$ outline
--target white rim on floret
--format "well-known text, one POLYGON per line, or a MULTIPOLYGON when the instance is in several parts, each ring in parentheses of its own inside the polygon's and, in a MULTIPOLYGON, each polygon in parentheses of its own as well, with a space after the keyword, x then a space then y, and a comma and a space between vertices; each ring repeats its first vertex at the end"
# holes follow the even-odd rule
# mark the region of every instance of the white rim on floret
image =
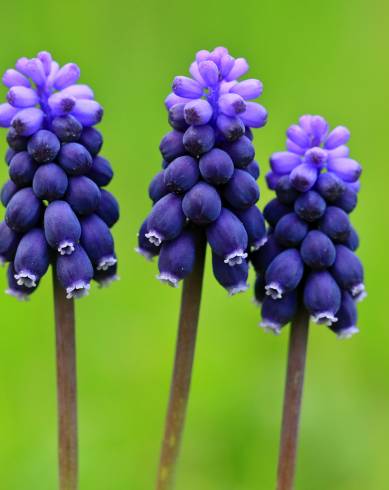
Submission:
POLYGON ((145 236, 149 241, 152 244, 156 246, 160 246, 163 240, 163 238, 158 232, 154 230, 150 230, 149 232, 145 234, 145 236))
POLYGON ((328 311, 324 311, 315 314, 311 316, 312 320, 316 323, 320 325, 323 325, 330 326, 334 323, 338 321, 338 319, 332 312, 328 311))
POLYGON ((262 322, 258 325, 267 333, 271 333, 275 335, 280 335, 281 331, 281 325, 270 320, 263 318, 262 322))
POLYGON ((165 272, 163 272, 156 276, 156 277, 159 281, 172 287, 177 288, 178 286, 179 279, 175 276, 169 273, 165 272))
POLYGON ((237 250, 233 252, 224 257, 224 263, 225 263, 231 266, 240 265, 243 261, 249 255, 242 250, 237 250))
POLYGON ((359 284, 355 286, 351 289, 351 293, 354 299, 359 302, 363 300, 367 295, 367 291, 365 290, 365 286, 363 283, 359 283, 359 284))
POLYGON ((268 237, 265 237, 260 240, 254 243, 251 248, 252 248, 253 252, 254 251, 258 250, 267 243, 268 239, 268 237))
POLYGON ((232 296, 236 295, 236 294, 245 292, 249 287, 249 283, 248 285, 246 282, 242 282, 232 287, 228 288, 227 289, 229 295, 232 296))
POLYGON ((90 284, 82 280, 81 280, 74 283, 70 286, 66 288, 66 297, 67 299, 76 298, 80 298, 85 296, 89 294, 90 286, 90 284))
POLYGON ((9 288, 5 290, 5 293, 9 295, 14 297, 20 301, 28 301, 29 299, 29 295, 24 292, 11 288, 9 288))
POLYGON ((359 329, 355 326, 350 326, 350 327, 343 329, 338 332, 337 333, 337 338, 341 340, 350 338, 354 335, 358 333, 359 333, 359 329))
POLYGON ((273 299, 281 299, 283 295, 284 291, 280 284, 275 282, 268 283, 270 284, 265 285, 265 289, 266 295, 271 297, 273 299))
POLYGON ((101 270, 105 271, 117 263, 117 259, 113 256, 107 256, 100 259, 96 268, 97 270, 101 270))
POLYGON ((60 254, 61 255, 70 255, 75 251, 75 247, 74 242, 66 240, 65 240, 61 242, 58 247, 57 250, 60 254))
POLYGON ((25 270, 21 270, 19 273, 14 275, 16 281, 19 286, 24 286, 28 288, 32 288, 36 287, 36 283, 37 279, 36 275, 33 274, 25 270))

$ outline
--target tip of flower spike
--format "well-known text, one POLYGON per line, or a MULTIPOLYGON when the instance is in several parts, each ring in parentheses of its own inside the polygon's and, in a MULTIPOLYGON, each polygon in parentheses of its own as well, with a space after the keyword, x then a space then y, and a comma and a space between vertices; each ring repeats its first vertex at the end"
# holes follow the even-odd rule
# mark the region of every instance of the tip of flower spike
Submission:
POLYGON ((57 249, 57 250, 60 254, 61 255, 70 255, 74 252, 75 248, 74 243, 70 241, 64 241, 60 243, 57 249))
POLYGON ((275 300, 277 299, 281 299, 284 291, 283 290, 279 284, 274 282, 268 283, 270 284, 265 285, 265 289, 266 295, 271 297, 271 298, 275 300))
POLYGON ((76 298, 80 298, 85 296, 89 294, 90 286, 90 284, 84 281, 81 280, 77 282, 66 288, 66 298, 69 299, 76 298))
POLYGON ((260 240, 256 242, 253 243, 251 248, 252 248, 253 252, 254 251, 258 250, 266 244, 268 240, 268 237, 265 237, 260 240))
POLYGON ((177 288, 178 286, 179 279, 176 277, 168 273, 162 273, 156 276, 156 278, 161 282, 167 284, 172 287, 177 288))
POLYGON ((21 291, 15 289, 9 288, 5 290, 5 292, 6 294, 11 296, 15 298, 20 301, 29 301, 29 295, 21 291))
POLYGON ((37 286, 36 281, 37 281, 37 277, 33 274, 32 274, 27 271, 23 270, 16 274, 14 276, 16 281, 19 286, 24 286, 28 288, 34 288, 37 286))
POLYGON ((96 268, 97 270, 101 270, 105 271, 117 263, 117 259, 113 256, 108 256, 100 259, 98 264, 96 268))
POLYGON ((334 323, 338 321, 338 318, 334 316, 332 312, 326 311, 322 312, 317 313, 311 317, 314 322, 320 325, 323 325, 330 326, 334 323))
POLYGON ((281 331, 281 325, 273 322, 269 320, 263 319, 259 326, 261 328, 267 333, 271 333, 275 335, 280 335, 281 331))
POLYGON ((351 293, 353 298, 358 302, 362 301, 367 295, 367 292, 363 283, 360 283, 352 288, 351 293))
POLYGON ((354 335, 358 333, 359 333, 359 329, 355 326, 352 326, 337 332, 337 338, 341 340, 348 339, 352 337, 354 335))
POLYGON ((152 261, 155 255, 154 255, 148 251, 139 247, 135 247, 135 252, 142 256, 147 260, 152 261))
POLYGON ((112 283, 120 280, 120 276, 116 274, 112 275, 103 279, 98 280, 98 287, 100 288, 104 288, 109 287, 112 283))
POLYGON ((145 234, 145 236, 149 241, 152 244, 156 246, 160 246, 162 242, 163 238, 162 237, 159 233, 154 230, 150 230, 149 232, 145 234))
POLYGON ((242 250, 237 250, 228 255, 224 258, 224 263, 225 263, 231 266, 239 265, 244 261, 242 260, 246 259, 248 254, 246 253, 242 250))
POLYGON ((229 296, 233 296, 239 293, 242 293, 246 291, 249 287, 249 286, 247 283, 243 282, 232 287, 228 288, 227 289, 229 296))

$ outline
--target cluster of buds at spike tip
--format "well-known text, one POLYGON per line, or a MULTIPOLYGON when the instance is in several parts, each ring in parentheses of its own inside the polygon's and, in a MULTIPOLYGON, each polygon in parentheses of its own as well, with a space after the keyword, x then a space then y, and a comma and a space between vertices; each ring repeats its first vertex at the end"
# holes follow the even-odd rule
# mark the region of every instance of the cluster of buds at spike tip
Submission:
POLYGON ((103 143, 102 134, 94 126, 102 120, 103 109, 95 100, 93 92, 89 86, 77 83, 80 76, 80 69, 75 63, 69 63, 60 67, 48 52, 41 52, 34 59, 20 58, 13 69, 7 70, 3 76, 3 84, 8 87, 7 102, 0 105, 0 126, 8 129, 7 139, 8 147, 5 159, 8 166, 9 179, 1 189, 1 202, 6 207, 5 218, 0 225, 0 261, 9 263, 7 292, 19 298, 25 298, 35 290, 50 264, 55 265, 58 280, 66 291, 68 298, 83 296, 88 292, 92 278, 102 285, 116 278, 116 259, 113 240, 110 229, 119 218, 118 203, 111 193, 102 188, 109 184, 113 175, 110 163, 99 154, 103 143))
POLYGON ((203 234, 206 238, 212 250, 214 274, 217 280, 231 295, 247 289, 248 266, 247 257, 249 250, 259 248, 266 240, 265 222, 256 204, 259 198, 259 189, 256 181, 259 175, 259 167, 256 161, 251 128, 260 128, 266 124, 268 112, 259 104, 252 101, 260 96, 263 88, 260 80, 250 79, 238 81, 249 69, 245 59, 232 57, 225 48, 219 47, 210 52, 205 50, 199 51, 190 67, 191 77, 179 76, 174 79, 172 92, 165 101, 169 122, 173 129, 162 138, 160 149, 163 159, 162 168, 153 179, 149 188, 149 195, 153 203, 153 208, 141 227, 138 237, 138 252, 148 258, 159 255, 159 279, 174 287, 193 270, 196 253, 196 239, 203 234))
POLYGON ((340 125, 331 131, 324 117, 305 115, 300 118, 298 125, 292 125, 287 131, 287 151, 274 153, 270 159, 271 171, 266 175, 269 188, 275 191, 276 197, 265 206, 264 215, 269 225, 267 244, 259 251, 250 255, 257 274, 255 292, 256 300, 262 304, 262 328, 279 333, 282 327, 291 321, 302 303, 316 323, 326 325, 341 338, 347 338, 358 332, 356 302, 364 298, 365 292, 362 265, 355 252, 359 244, 358 235, 350 223, 349 216, 356 206, 360 183, 361 165, 349 157, 349 149, 346 145, 350 136, 348 129, 340 125))

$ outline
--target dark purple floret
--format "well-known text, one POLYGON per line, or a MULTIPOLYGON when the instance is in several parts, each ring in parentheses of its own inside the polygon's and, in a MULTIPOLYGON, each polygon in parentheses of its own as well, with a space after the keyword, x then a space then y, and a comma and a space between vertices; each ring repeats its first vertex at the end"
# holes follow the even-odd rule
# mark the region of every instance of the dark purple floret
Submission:
POLYGON ((347 213, 349 214, 350 213, 354 210, 357 205, 358 197, 357 192, 347 187, 339 198, 338 198, 333 202, 334 206, 336 206, 342 209, 347 213))
POLYGON ((264 280, 264 276, 261 274, 257 274, 254 286, 254 303, 258 306, 260 306, 263 302, 264 298, 266 297, 264 280))
POLYGON ((237 264, 241 264, 243 260, 247 257, 248 237, 247 233, 241 221, 230 211, 224 208, 223 208, 218 219, 209 225, 206 230, 208 243, 209 243, 214 253, 223 258, 226 264, 233 266, 237 264))
POLYGON ((105 222, 95 214, 93 214, 81 220, 81 244, 87 253, 94 267, 98 270, 105 270, 114 265, 117 261, 114 250, 114 243, 113 238, 109 229, 105 222))
POLYGON ((343 245, 336 245, 336 258, 331 270, 333 276, 341 288, 350 292, 353 297, 359 301, 363 299, 366 295, 364 283, 364 274, 363 267, 359 259, 350 249, 343 245))
POLYGON ((34 193, 38 198, 50 201, 53 201, 57 199, 61 199, 66 193, 68 186, 68 178, 63 169, 54 163, 46 163, 48 164, 40 165, 35 173, 32 184, 34 193))
POLYGON ((160 245, 156 245, 150 242, 146 235, 148 228, 147 218, 143 223, 138 233, 138 244, 135 249, 139 254, 143 256, 148 260, 152 260, 152 258, 159 255, 160 249, 160 245))
POLYGON ((215 188, 204 182, 199 182, 188 192, 185 195, 182 202, 182 208, 186 217, 194 223, 198 225, 205 225, 215 221, 220 215, 222 205, 220 197, 218 192, 215 188))
POLYGON ((313 269, 325 269, 332 266, 336 257, 336 252, 334 244, 328 236, 318 230, 311 230, 302 243, 300 252, 305 264, 313 269))
POLYGON ((274 234, 268 234, 267 239, 265 243, 261 248, 250 253, 250 259, 257 273, 263 275, 270 264, 284 249, 275 238, 274 234))
POLYGON ((190 126, 184 134, 183 139, 183 143, 185 148, 192 156, 197 157, 211 150, 215 143, 215 133, 213 128, 209 125, 205 125, 203 126, 190 126))
POLYGON ((16 132, 14 128, 11 127, 8 132, 7 135, 7 142, 10 148, 17 152, 23 151, 28 149, 27 148, 28 138, 21 136, 16 132))
POLYGON ((8 203, 5 216, 5 220, 8 226, 16 232, 23 233, 37 225, 42 215, 42 203, 35 195, 31 187, 27 187, 16 192, 8 203))
POLYGON ((16 154, 12 159, 9 166, 9 175, 13 182, 19 187, 23 187, 31 185, 32 181, 38 165, 29 154, 28 152, 24 151, 16 154))
POLYGON ((179 236, 172 241, 164 242, 161 247, 158 263, 159 272, 158 279, 162 282, 166 283, 174 287, 178 287, 178 282, 186 277, 192 272, 195 262, 197 239, 196 234, 191 230, 184 230, 179 236))
POLYGON ((107 186, 111 181, 113 177, 113 171, 111 166, 108 160, 100 156, 96 156, 93 160, 92 166, 87 175, 91 179, 100 187, 107 186))
POLYGON ((230 296, 246 291, 249 287, 247 283, 248 275, 248 264, 247 260, 243 260, 240 264, 237 264, 232 267, 225 262, 223 258, 213 253, 212 258, 213 272, 217 281, 218 281, 220 285, 226 289, 230 296))
POLYGON ((214 148, 201 156, 199 163, 199 168, 203 179, 210 184, 215 185, 221 185, 227 183, 234 173, 234 165, 230 156, 224 151, 218 148, 214 148))
POLYGON ((357 320, 357 311, 355 301, 349 293, 343 290, 342 295, 341 305, 337 313, 337 322, 331 325, 331 329, 337 336, 340 339, 350 338, 350 337, 359 332, 359 330, 356 326, 357 320))
POLYGON ((150 198, 154 204, 158 201, 164 196, 169 193, 169 192, 165 184, 164 175, 164 169, 156 174, 150 183, 148 190, 148 193, 150 198))
POLYGON ((265 278, 266 286, 265 284, 266 294, 274 299, 278 299, 282 298, 284 294, 293 291, 299 284, 303 276, 304 269, 304 265, 299 253, 296 249, 292 248, 282 252, 274 258, 266 270, 265 278))
POLYGON ((25 234, 21 239, 17 248, 14 261, 15 277, 19 285, 33 288, 37 286, 37 283, 46 272, 50 263, 50 259, 49 248, 43 232, 41 228, 34 228, 25 234))
POLYGON ((81 245, 76 245, 74 252, 70 255, 59 255, 56 262, 56 273, 59 281, 64 289, 66 290, 67 298, 77 298, 82 297, 88 294, 90 287, 90 281, 92 280, 94 273, 92 264, 87 254, 81 245))
POLYGON ((44 229, 46 239, 49 245, 61 255, 69 255, 74 252, 76 244, 79 242, 81 235, 81 227, 80 222, 68 203, 65 201, 54 201, 46 208, 44 216, 44 229))
POLYGON ((5 161, 7 165, 9 165, 12 159, 17 153, 16 151, 11 148, 7 148, 5 156, 5 161))
POLYGON ((185 119, 184 111, 186 103, 179 103, 172 106, 169 110, 169 122, 172 127, 178 131, 185 132, 189 125, 185 119))
POLYGON ((252 161, 245 169, 248 173, 249 172, 252 177, 256 180, 259 178, 260 174, 260 169, 258 164, 256 161, 252 161))
POLYGON ((229 154, 236 168, 245 168, 251 163, 255 156, 255 150, 253 145, 249 139, 244 135, 237 140, 232 143, 227 143, 223 145, 223 149, 229 154))
POLYGON ((79 141, 88 151, 94 158, 100 151, 102 147, 103 143, 103 138, 100 132, 96 129, 92 127, 83 128, 79 141))
POLYGON ((350 234, 348 238, 344 243, 350 250, 355 251, 359 248, 359 238, 358 234, 355 229, 351 226, 351 229, 350 234))
POLYGON ((3 264, 4 262, 13 261, 15 253, 20 240, 20 235, 8 227, 8 226, 3 220, 0 224, 0 264, 3 264))
POLYGON ((19 188, 12 180, 8 180, 3 186, 1 190, 1 194, 0 196, 1 198, 1 202, 5 208, 8 204, 13 195, 19 190, 19 188))
POLYGON ((279 299, 275 299, 269 296, 264 296, 262 303, 262 319, 260 326, 267 332, 271 332, 277 335, 280 334, 281 328, 292 320, 297 311, 298 305, 298 300, 296 290, 290 292, 285 294, 279 299))
MULTIPOLYGON (((73 116, 69 114, 69 115, 54 118, 52 122, 52 129, 55 134, 62 143, 75 142, 79 141, 82 131, 82 126, 80 122, 73 116)), ((92 130, 94 128, 88 128, 88 130, 92 130)))
POLYGON ((278 199, 282 204, 289 205, 293 204, 299 196, 300 194, 295 188, 292 184, 290 180, 289 175, 283 175, 278 181, 275 188, 275 191, 278 199))
POLYGON ((58 161, 62 168, 70 175, 80 175, 87 174, 91 170, 93 163, 91 155, 86 148, 82 145, 78 143, 67 143, 62 146, 58 157, 58 161))
POLYGON ((55 159, 60 149, 60 142, 57 137, 53 132, 46 130, 40 130, 31 137, 29 141, 27 146, 28 152, 33 158, 33 159, 39 163, 44 163, 52 161, 55 159))
POLYGON ((29 296, 37 289, 38 283, 36 283, 36 287, 33 288, 24 286, 25 285, 19 285, 15 277, 16 272, 14 268, 13 262, 10 262, 8 266, 7 273, 7 278, 8 286, 5 293, 16 298, 21 301, 25 301, 29 299, 29 296))
POLYGON ((172 192, 180 194, 187 192, 196 184, 200 176, 199 165, 196 159, 190 156, 181 156, 171 162, 164 172, 164 182, 168 192, 172 192))
POLYGON ((119 204, 113 194, 108 191, 101 189, 101 197, 100 201, 99 206, 95 212, 110 228, 119 220, 120 213, 119 208, 119 204))
POLYGON ((293 212, 285 215, 279 220, 275 227, 274 234, 277 240, 282 246, 287 247, 297 247, 303 241, 307 234, 309 229, 307 222, 303 220, 293 212))
POLYGON ((99 206, 101 197, 101 192, 98 186, 89 178, 85 176, 80 176, 78 177, 73 177, 69 178, 68 188, 65 197, 66 201, 70 204, 74 211, 80 215, 88 215, 96 211, 99 206))
POLYGON ((180 156, 185 155, 186 151, 183 142, 183 133, 173 130, 164 136, 160 144, 159 148, 163 158, 169 163, 176 158, 180 156))
POLYGON ((348 217, 346 213, 341 209, 337 207, 333 206, 329 206, 326 211, 323 217, 320 221, 319 225, 319 229, 333 240, 335 241, 342 242, 347 241, 351 231, 351 225, 348 217))
POLYGON ((294 206, 294 210, 297 215, 302 219, 308 222, 314 222, 323 216, 326 210, 326 201, 316 192, 312 190, 302 194, 296 199, 294 206))
POLYGON ((327 172, 320 175, 316 183, 315 188, 320 195, 328 202, 333 202, 341 196, 344 191, 346 187, 344 182, 335 174, 331 172, 327 172))
POLYGON ((171 240, 180 235, 185 223, 185 216, 182 209, 182 199, 174 194, 170 193, 165 196, 155 204, 147 220, 147 232, 145 235, 151 243, 158 246, 165 240, 171 240))
POLYGON ((233 142, 240 138, 240 137, 244 135, 245 131, 245 127, 241 119, 235 115, 229 116, 224 114, 220 114, 217 118, 216 124, 218 129, 225 139, 229 142, 233 142))
POLYGON ((237 216, 244 226, 248 236, 248 244, 253 250, 257 250, 265 244, 267 240, 266 226, 265 221, 262 214, 259 209, 255 206, 251 206, 250 208, 243 210, 234 210, 234 214, 237 216))
POLYGON ((225 186, 223 190, 223 196, 232 207, 238 209, 246 209, 254 205, 259 200, 259 188, 255 180, 249 173, 239 169, 235 169, 234 174, 225 186))
POLYGON ((336 282, 330 273, 326 271, 318 271, 316 272, 311 272, 307 277, 304 289, 304 304, 312 316, 314 321, 320 324, 331 325, 337 321, 336 313, 338 312, 341 302, 341 292, 336 282))

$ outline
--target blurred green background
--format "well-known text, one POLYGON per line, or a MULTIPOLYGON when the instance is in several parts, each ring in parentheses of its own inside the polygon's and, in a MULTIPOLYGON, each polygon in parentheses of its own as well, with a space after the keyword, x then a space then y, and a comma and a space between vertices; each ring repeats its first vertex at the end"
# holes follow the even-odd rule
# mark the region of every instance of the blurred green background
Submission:
MULTIPOLYGON (((150 208, 146 185, 160 167, 159 140, 168 129, 163 101, 176 74, 185 74, 197 50, 225 44, 235 56, 245 56, 251 65, 250 76, 260 78, 266 87, 261 101, 270 112, 268 127, 255 132, 256 150, 264 175, 269 154, 283 148, 286 128, 303 113, 322 113, 332 125, 345 124, 352 130, 351 155, 365 165, 359 207, 352 218, 363 239, 359 254, 365 263, 369 298, 359 307, 361 334, 349 342, 340 342, 322 327, 313 326, 311 330, 296 489, 303 490, 389 489, 388 459, 389 421, 389 331, 387 319, 388 231, 389 222, 386 167, 389 105, 388 23, 389 5, 383 0, 330 0, 326 2, 271 0, 236 2, 122 1, 110 0, 51 2, 14 1, 2 4, 0 70, 5 71, 20 56, 32 56, 41 49, 50 50, 59 62, 75 61, 82 67, 82 81, 92 85, 106 112, 102 127, 105 139, 103 155, 112 161, 117 174, 110 188, 121 202, 122 218, 114 230, 122 280, 107 290, 94 289, 91 295, 77 303, 81 490, 149 490, 153 488, 172 367, 180 293, 155 281, 156 267, 134 253, 137 228, 150 208)), ((213 278, 208 263, 206 275, 193 382, 187 424, 177 479, 177 490, 241 490, 274 489, 288 332, 279 337, 267 336, 257 328, 260 313, 251 302, 252 292, 230 299, 213 278)), ((28 304, 21 304, 3 294, 0 300, 0 488, 6 490, 56 489, 56 407, 53 316, 50 274, 28 304)), ((261 176, 261 206, 270 198, 261 176)), ((5 130, 1 133, 0 152, 5 151, 5 130)), ((5 289, 5 270, 0 277, 0 290, 5 289)), ((0 177, 4 183, 7 171, 3 164, 0 177)))

